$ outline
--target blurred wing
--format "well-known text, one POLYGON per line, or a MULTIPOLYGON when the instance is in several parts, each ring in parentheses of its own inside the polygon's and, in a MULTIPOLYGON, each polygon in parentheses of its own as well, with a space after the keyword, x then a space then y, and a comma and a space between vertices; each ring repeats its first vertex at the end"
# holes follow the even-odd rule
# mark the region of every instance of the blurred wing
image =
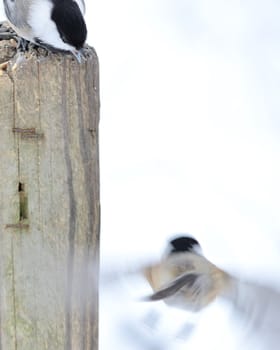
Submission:
MULTIPOLYGON (((280 314, 280 292, 272 288, 254 283, 241 281, 236 279, 235 284, 230 292, 223 296, 227 299, 230 299, 237 313, 245 319, 247 324, 251 324, 253 328, 264 329, 262 328, 276 329, 280 332, 280 324, 279 320, 280 314)), ((279 340, 280 338, 280 333, 279 334, 279 340)))
POLYGON ((27 24, 28 12, 28 3, 27 1, 7 0, 3 0, 5 13, 7 17, 11 24, 12 24, 17 28, 21 29, 22 28, 29 27, 28 22, 27 24))
POLYGON ((247 282, 232 278, 233 283, 231 287, 223 296, 233 307, 231 313, 232 319, 243 335, 242 337, 244 344, 242 348, 246 345, 246 349, 260 349, 264 350, 271 349, 278 349, 280 341, 280 324, 279 320, 280 314, 280 293, 278 290, 252 282, 247 282))
POLYGON ((150 301, 155 301, 164 299, 172 296, 180 290, 181 288, 186 287, 190 288, 193 287, 199 276, 199 275, 191 273, 186 273, 173 280, 168 284, 162 288, 151 295, 145 298, 145 300, 150 301))

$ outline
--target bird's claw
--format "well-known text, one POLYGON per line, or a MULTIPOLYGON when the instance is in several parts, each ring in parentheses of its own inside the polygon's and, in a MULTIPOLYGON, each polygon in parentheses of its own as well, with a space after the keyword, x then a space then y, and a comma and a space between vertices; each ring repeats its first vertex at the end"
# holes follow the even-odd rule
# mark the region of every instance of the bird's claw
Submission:
POLYGON ((85 55, 84 57, 83 49, 79 49, 81 50, 72 50, 71 52, 78 62, 80 65, 85 59, 85 55))

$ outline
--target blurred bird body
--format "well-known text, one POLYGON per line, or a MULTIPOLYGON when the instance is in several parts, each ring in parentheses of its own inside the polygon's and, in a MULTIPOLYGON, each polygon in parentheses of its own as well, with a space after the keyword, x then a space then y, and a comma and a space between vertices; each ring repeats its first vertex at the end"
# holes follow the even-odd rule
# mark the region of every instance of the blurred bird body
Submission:
MULTIPOLYGON (((198 330, 198 334, 205 335, 206 343, 208 334, 205 328, 201 328, 202 333, 199 332, 200 321, 206 316, 207 322, 214 320, 212 324, 206 325, 215 335, 214 342, 220 342, 223 337, 220 337, 220 329, 226 329, 218 322, 221 322, 214 312, 222 308, 227 317, 221 321, 227 323, 235 335, 230 347, 226 346, 224 348, 248 350, 257 350, 278 349, 280 341, 280 325, 279 321, 280 309, 280 294, 278 290, 254 281, 244 280, 238 276, 234 276, 215 265, 203 256, 198 242, 190 237, 179 237, 169 241, 169 247, 160 260, 149 264, 144 263, 135 269, 130 263, 129 268, 119 274, 115 271, 107 276, 107 282, 112 283, 116 278, 143 275, 152 287, 153 293, 143 299, 151 302, 162 301, 169 306, 192 312, 198 312, 204 310, 218 298, 224 302, 218 303, 204 313, 197 315, 184 314, 185 325, 175 332, 175 336, 184 334, 184 341, 193 335, 194 329, 198 330)), ((176 310, 166 313, 167 308, 162 308, 164 314, 167 319, 167 323, 175 324, 177 320, 176 310)), ((159 326, 157 322, 153 327, 152 339, 154 339, 154 331, 159 326)), ((133 283, 132 290, 140 293, 133 283)), ((138 323, 135 328, 138 332, 141 327, 138 323)), ((113 297, 115 303, 117 293, 113 297)), ((157 311, 162 309, 159 304, 157 311)), ((162 331, 168 333, 169 329, 162 331)), ((129 327, 132 321, 128 321, 129 327)))
POLYGON ((148 300, 163 300, 169 305, 178 307, 192 311, 199 311, 211 303, 218 296, 226 292, 229 287, 231 282, 230 277, 227 273, 217 267, 202 256, 191 252, 184 253, 180 252, 169 255, 157 264, 144 268, 144 274, 154 291, 154 294, 148 297, 148 300))
POLYGON ((207 306, 217 298, 221 298, 229 302, 232 306, 236 316, 241 316, 247 327, 256 330, 264 331, 265 334, 270 333, 269 339, 273 339, 275 335, 280 342, 280 325, 279 321, 280 309, 280 292, 269 287, 258 284, 254 282, 245 281, 233 276, 219 268, 206 259, 197 249, 201 247, 196 240, 190 237, 179 237, 169 242, 172 248, 168 254, 165 254, 160 262, 144 268, 144 274, 153 289, 154 293, 145 299, 151 301, 161 300, 169 305, 192 311, 199 311, 207 306))

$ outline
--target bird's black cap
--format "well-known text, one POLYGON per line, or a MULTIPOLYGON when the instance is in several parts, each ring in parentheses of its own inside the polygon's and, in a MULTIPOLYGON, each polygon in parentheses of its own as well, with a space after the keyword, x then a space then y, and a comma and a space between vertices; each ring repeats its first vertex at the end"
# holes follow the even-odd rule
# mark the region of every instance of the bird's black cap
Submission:
POLYGON ((195 248, 200 248, 200 246, 199 242, 195 239, 189 236, 178 236, 170 241, 169 243, 171 248, 170 253, 189 252, 194 252, 195 250, 195 248))
POLYGON ((75 47, 78 50, 82 48, 86 40, 87 34, 87 30, 85 21, 80 9, 77 3, 73 0, 52 0, 54 6, 52 11, 51 18, 55 23, 58 31, 63 41, 68 44, 75 47))

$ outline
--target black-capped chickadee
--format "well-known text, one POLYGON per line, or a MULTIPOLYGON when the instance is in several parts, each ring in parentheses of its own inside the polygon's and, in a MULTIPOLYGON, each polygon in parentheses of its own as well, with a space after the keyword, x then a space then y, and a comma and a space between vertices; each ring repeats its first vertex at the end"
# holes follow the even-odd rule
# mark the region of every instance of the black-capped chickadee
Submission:
POLYGON ((51 50, 60 50, 72 52, 75 57, 80 61, 81 55, 80 50, 82 49, 87 37, 87 30, 84 18, 85 8, 84 0, 3 0, 6 15, 12 27, 21 38, 51 50))
POLYGON ((185 309, 191 311, 199 311, 208 305, 218 297, 223 299, 231 303, 232 307, 237 316, 241 316, 247 327, 257 332, 261 332, 266 346, 280 340, 280 325, 279 321, 280 309, 280 291, 254 282, 245 281, 226 272, 214 265, 203 256, 200 246, 197 240, 188 236, 180 236, 170 241, 168 250, 160 262, 145 268, 144 273, 150 284, 154 292, 152 295, 148 296, 145 300, 151 301, 162 300, 169 305, 185 309))
POLYGON ((144 273, 155 293, 146 298, 151 301, 164 300, 168 305, 175 306, 192 311, 199 311, 228 289, 231 283, 229 275, 207 260, 202 254, 200 246, 197 240, 191 237, 183 236, 174 239, 170 241, 166 252, 160 262, 145 269, 144 273))

